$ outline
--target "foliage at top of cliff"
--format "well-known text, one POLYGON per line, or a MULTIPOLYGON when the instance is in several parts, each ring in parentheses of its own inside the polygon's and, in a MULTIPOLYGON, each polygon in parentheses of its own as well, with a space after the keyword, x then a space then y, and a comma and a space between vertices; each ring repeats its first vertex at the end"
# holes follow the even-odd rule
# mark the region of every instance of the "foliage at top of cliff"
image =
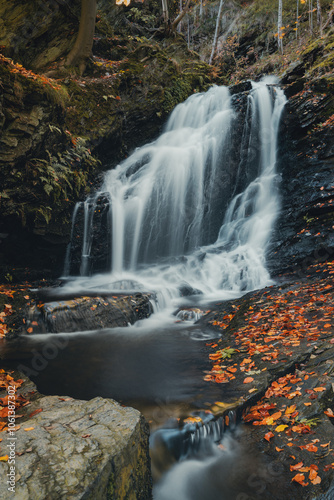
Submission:
MULTIPOLYGON (((238 82, 244 79, 256 79, 264 74, 273 73, 281 76, 291 63, 302 60, 304 52, 315 46, 321 45, 325 47, 324 54, 330 56, 334 22, 334 8, 332 0, 321 0, 320 4, 321 10, 317 12, 317 3, 302 0, 295 2, 284 0, 282 13, 283 25, 278 30, 278 0, 260 0, 246 1, 229 0, 224 3, 219 31, 218 44, 213 63, 222 79, 222 83, 229 84, 238 82), (283 42, 283 54, 279 53, 278 46, 278 38, 283 42)), ((214 28, 219 2, 206 2, 201 14, 198 6, 193 9, 190 24, 193 29, 190 39, 190 47, 199 52, 202 59, 208 59, 212 48, 212 33, 214 28)), ((324 73, 333 61, 328 57, 323 67, 317 68, 324 73)))

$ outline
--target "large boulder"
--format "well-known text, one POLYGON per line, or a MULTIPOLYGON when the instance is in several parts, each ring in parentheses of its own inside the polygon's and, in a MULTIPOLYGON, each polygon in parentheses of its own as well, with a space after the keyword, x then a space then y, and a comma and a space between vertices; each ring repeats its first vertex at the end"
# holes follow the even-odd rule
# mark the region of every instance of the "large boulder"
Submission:
MULTIPOLYGON (((121 499, 146 500, 151 498, 150 460, 148 453, 148 426, 140 412, 132 408, 121 406, 113 400, 97 397, 89 401, 76 400, 68 397, 46 396, 30 392, 33 402, 19 410, 19 414, 26 414, 20 420, 20 428, 16 431, 4 433, 1 449, 1 455, 9 454, 9 461, 0 461, 0 468, 2 480, 0 486, 0 496, 3 500, 15 498, 22 500, 39 500, 81 499, 90 500, 121 499), (15 493, 9 489, 13 485, 6 482, 14 478, 9 477, 12 455, 15 461, 15 493)), ((25 381, 25 390, 34 388, 30 381, 25 381)))

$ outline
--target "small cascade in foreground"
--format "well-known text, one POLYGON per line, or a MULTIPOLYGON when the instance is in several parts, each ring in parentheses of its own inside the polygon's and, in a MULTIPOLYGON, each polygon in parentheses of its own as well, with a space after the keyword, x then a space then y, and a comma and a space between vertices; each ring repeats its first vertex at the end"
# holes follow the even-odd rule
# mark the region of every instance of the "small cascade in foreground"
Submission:
POLYGON ((154 480, 153 499, 158 500, 168 500, 172 498, 176 500, 215 500, 219 499, 232 500, 250 498, 245 492, 250 490, 249 477, 255 477, 259 470, 264 468, 257 457, 250 453, 242 443, 242 431, 236 424, 236 413, 232 410, 224 417, 214 418, 211 413, 199 412, 195 417, 184 420, 180 428, 180 423, 167 422, 166 427, 153 431, 150 440, 150 451, 152 463, 152 473, 154 480))
POLYGON ((65 268, 68 276, 82 275, 69 285, 107 288, 112 289, 112 283, 121 280, 139 281, 144 288, 163 295, 163 302, 168 303, 171 298, 194 293, 214 296, 222 290, 235 294, 264 286, 270 281, 265 265, 266 250, 279 207, 275 166, 279 120, 286 100, 283 92, 271 78, 252 85, 252 90, 232 97, 227 87, 214 87, 204 94, 195 94, 174 110, 163 133, 156 141, 137 149, 129 158, 107 173, 101 190, 75 209, 73 237, 65 268))

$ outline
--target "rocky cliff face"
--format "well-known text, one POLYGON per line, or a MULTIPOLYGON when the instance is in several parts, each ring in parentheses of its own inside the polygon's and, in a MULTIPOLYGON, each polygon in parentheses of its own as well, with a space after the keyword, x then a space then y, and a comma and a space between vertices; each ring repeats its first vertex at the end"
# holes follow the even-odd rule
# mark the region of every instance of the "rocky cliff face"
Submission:
POLYGON ((0 45, 4 47, 0 62, 0 141, 1 145, 0 162, 0 231, 1 279, 19 280, 40 275, 56 277, 61 274, 66 247, 70 234, 73 205, 79 199, 85 199, 90 190, 99 183, 101 171, 115 164, 137 146, 157 136, 170 111, 193 92, 205 89, 212 80, 211 70, 196 54, 189 52, 185 41, 179 36, 161 41, 148 39, 149 32, 146 21, 151 19, 149 11, 142 13, 141 25, 127 20, 135 14, 106 2, 100 1, 93 56, 84 78, 64 78, 56 80, 45 77, 42 72, 50 67, 50 62, 65 56, 73 42, 73 32, 78 24, 77 2, 70 8, 61 2, 56 2, 58 7, 38 9, 39 1, 30 3, 17 1, 10 9, 6 2, 0 2, 0 10, 4 27, 0 36, 0 45), (42 16, 39 23, 34 22, 37 15, 42 16), (29 35, 28 50, 24 49, 29 35))
POLYGON ((78 28, 78 21, 80 13, 80 0, 75 0, 70 3, 63 1, 52 0, 47 2, 40 0, 34 0, 27 2, 23 0, 16 0, 10 3, 5 1, 0 1, 0 44, 5 55, 22 64, 26 67, 37 71, 43 69, 49 64, 68 52, 74 42, 74 34, 78 28))
POLYGON ((326 39, 316 43, 303 53, 300 62, 292 65, 284 75, 282 81, 289 99, 286 108, 282 128, 278 169, 281 175, 280 185, 282 194, 281 211, 272 243, 269 259, 271 269, 276 274, 287 269, 294 269, 304 274, 308 265, 314 261, 324 262, 333 258, 334 248, 333 214, 334 210, 334 100, 333 96, 334 80, 331 73, 327 72, 326 64, 331 65, 327 60, 330 55, 334 41, 334 35, 326 39))
POLYGON ((48 262, 48 267, 58 266, 57 261, 63 253, 63 246, 66 241, 71 215, 72 204, 71 197, 82 196, 90 176, 95 172, 99 162, 93 158, 83 140, 74 146, 69 133, 65 133, 64 124, 65 109, 63 99, 66 95, 59 85, 22 69, 3 57, 0 62, 1 95, 0 100, 1 133, 0 138, 1 149, 0 158, 0 206, 1 216, 0 241, 1 263, 8 262, 15 266, 29 266, 29 258, 33 267, 38 266, 38 260, 48 262))

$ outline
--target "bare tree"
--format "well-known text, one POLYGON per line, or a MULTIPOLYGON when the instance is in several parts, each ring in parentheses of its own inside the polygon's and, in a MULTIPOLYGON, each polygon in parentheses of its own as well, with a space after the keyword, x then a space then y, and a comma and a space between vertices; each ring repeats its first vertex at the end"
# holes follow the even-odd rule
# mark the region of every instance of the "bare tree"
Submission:
POLYGON ((278 50, 282 55, 283 53, 283 0, 279 0, 278 9, 278 15, 277 34, 278 46, 278 50))
POLYGON ((308 2, 309 10, 309 22, 310 32, 313 33, 313 0, 309 0, 308 2))
POLYGON ((299 0, 297 0, 296 13, 296 26, 295 31, 296 29, 296 39, 298 39, 299 20, 299 0))
POLYGON ((222 9, 224 2, 224 0, 220 0, 220 3, 217 18, 216 22, 216 26, 214 38, 213 43, 212 50, 209 61, 209 64, 212 64, 213 59, 216 51, 218 40, 219 27, 222 14, 222 9))
POLYGON ((168 23, 169 19, 168 7, 167 0, 162 0, 162 10, 164 22, 166 24, 168 23))
POLYGON ((322 21, 321 4, 320 0, 317 0, 317 20, 319 27, 320 35, 322 38, 323 34, 322 21))
MULTIPOLYGON (((179 2, 179 8, 180 14, 183 10, 183 1, 181 0, 179 2)), ((181 34, 182 28, 182 22, 180 22, 177 29, 179 33, 180 32, 181 34)))

